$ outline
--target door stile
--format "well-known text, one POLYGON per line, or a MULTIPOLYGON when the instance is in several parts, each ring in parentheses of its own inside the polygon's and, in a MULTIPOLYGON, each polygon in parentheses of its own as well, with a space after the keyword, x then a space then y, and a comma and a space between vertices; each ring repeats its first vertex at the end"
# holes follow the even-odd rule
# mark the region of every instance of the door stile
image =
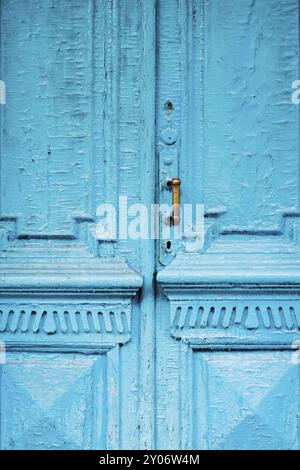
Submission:
MULTIPOLYGON (((139 372, 140 382, 139 394, 140 398, 140 449, 153 449, 155 445, 155 355, 155 337, 154 333, 155 323, 155 286, 153 281, 155 273, 155 241, 150 235, 146 240, 142 239, 140 245, 140 271, 143 275, 143 285, 138 298, 140 309, 140 368, 139 372)), ((140 190, 141 201, 148 209, 148 214, 152 213, 150 209, 155 200, 156 174, 155 143, 155 28, 156 0, 149 0, 141 3, 141 26, 140 30, 142 49, 140 82, 141 86, 141 126, 140 130, 141 144, 140 190)))

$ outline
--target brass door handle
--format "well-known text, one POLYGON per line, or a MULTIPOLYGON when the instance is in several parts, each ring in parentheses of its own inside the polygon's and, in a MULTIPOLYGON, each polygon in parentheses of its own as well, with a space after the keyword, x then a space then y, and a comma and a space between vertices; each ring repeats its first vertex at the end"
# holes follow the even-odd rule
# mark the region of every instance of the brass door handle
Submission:
POLYGON ((181 225, 180 224, 180 188, 181 182, 180 178, 176 177, 169 181, 169 186, 171 187, 172 195, 172 214, 168 219, 169 224, 175 226, 181 225))

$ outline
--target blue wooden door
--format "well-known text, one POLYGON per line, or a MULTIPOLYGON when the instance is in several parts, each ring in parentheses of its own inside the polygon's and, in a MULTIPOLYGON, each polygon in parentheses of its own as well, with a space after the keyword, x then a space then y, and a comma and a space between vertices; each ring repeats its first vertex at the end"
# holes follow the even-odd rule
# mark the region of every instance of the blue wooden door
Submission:
POLYGON ((299 170, 299 113, 297 87, 299 76, 299 4, 297 0, 226 0, 27 0, 1 0, 1 94, 0 285, 1 449, 299 449, 299 331, 300 327, 299 170), (181 180, 181 203, 203 206, 205 224, 184 226, 179 238, 169 226, 168 214, 161 210, 153 235, 140 229, 142 212, 153 204, 170 204, 172 196, 168 182, 178 176, 181 180), (129 232, 124 236, 124 213, 128 214, 129 232), (116 208, 110 219, 102 215, 112 207, 116 208), (114 216, 118 224, 107 228, 114 216))

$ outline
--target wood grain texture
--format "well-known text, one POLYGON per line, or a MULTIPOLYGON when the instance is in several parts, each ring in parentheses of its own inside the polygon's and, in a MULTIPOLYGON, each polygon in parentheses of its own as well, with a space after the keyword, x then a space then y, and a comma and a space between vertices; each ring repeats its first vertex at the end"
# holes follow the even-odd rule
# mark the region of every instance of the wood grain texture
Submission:
POLYGON ((7 450, 20 449, 47 450, 105 448, 107 444, 107 417, 106 413, 107 389, 107 361, 106 356, 50 354, 26 353, 10 353, 8 360, 10 364, 1 367, 2 412, 1 441, 2 448, 7 450))
POLYGON ((251 352, 234 352, 220 352, 196 353, 193 364, 193 373, 195 378, 193 399, 196 413, 193 426, 194 438, 193 447, 207 449, 254 449, 258 450, 269 449, 299 449, 299 434, 297 418, 299 393, 299 366, 291 365, 291 353, 287 351, 280 351, 275 354, 269 351, 251 352), (203 401, 208 406, 202 407, 203 401))
POLYGON ((1 78, 7 85, 7 105, 1 106, 0 191, 0 340, 7 342, 6 363, 1 365, 1 447, 5 449, 157 449, 299 448, 299 294, 300 290, 299 247, 299 107, 291 105, 291 83, 299 77, 299 0, 227 0, 41 0, 1 0, 1 78), (160 240, 98 240, 95 236, 99 203, 117 203, 119 196, 128 196, 128 203, 170 203, 170 192, 165 189, 165 178, 179 176, 182 180, 182 202, 205 204, 205 244, 200 253, 188 253, 180 242, 173 242, 169 251, 160 240))
MULTIPOLYGON (((291 104, 291 85, 299 71, 299 1, 240 1, 196 0, 159 2, 162 14, 160 26, 163 58, 159 65, 159 74, 165 72, 164 81, 157 85, 162 97, 172 96, 172 85, 178 90, 173 122, 177 136, 174 153, 168 152, 168 164, 173 172, 173 162, 178 161, 183 201, 205 204, 205 244, 200 253, 189 253, 183 246, 173 245, 174 253, 168 255, 157 275, 160 286, 157 306, 157 446, 169 449, 299 449, 299 425, 297 421, 299 393, 299 269, 299 108, 291 104), (170 24, 175 35, 164 35, 170 24), (167 339, 168 330, 177 342, 167 339)), ((164 128, 161 100, 158 104, 158 124, 164 128)), ((160 199, 163 203, 168 197, 160 181, 160 199)), ((160 161, 161 175, 165 172, 165 153, 160 161)), ((163 139, 158 135, 159 148, 163 139)))
MULTIPOLYGON (((153 376, 150 368, 153 356, 151 331, 153 319, 148 317, 149 306, 153 308, 151 293, 152 273, 146 273, 148 298, 144 307, 134 300, 132 316, 132 298, 144 281, 138 272, 145 264, 139 242, 127 242, 116 245, 114 239, 100 244, 95 236, 97 206, 103 202, 118 202, 118 195, 125 194, 132 200, 143 199, 148 204, 153 195, 140 183, 142 171, 153 174, 150 152, 154 153, 153 138, 154 102, 151 96, 154 85, 154 60, 147 60, 154 51, 154 2, 106 0, 71 0, 64 4, 46 0, 40 1, 32 0, 26 5, 18 0, 4 0, 1 4, 1 76, 9 85, 8 107, 1 109, 1 194, 0 199, 1 269, 2 325, 1 340, 5 341, 9 352, 3 374, 10 373, 17 383, 20 368, 13 368, 12 358, 19 354, 34 369, 34 358, 41 366, 41 375, 46 376, 51 358, 58 358, 56 374, 64 376, 63 364, 70 356, 78 358, 71 367, 85 363, 87 379, 77 383, 65 373, 65 386, 69 391, 64 403, 69 402, 68 419, 63 416, 62 407, 51 408, 37 431, 30 419, 34 405, 24 401, 24 409, 15 411, 12 426, 2 426, 2 448, 132 448, 153 445, 153 407, 142 398, 152 394, 153 376), (17 427, 28 420, 27 435, 16 442, 17 427), (65 434, 72 434, 72 425, 78 430, 76 439, 61 435, 63 425, 65 434), (145 364, 144 386, 139 377, 140 361, 145 364), (143 95, 144 87, 142 76, 147 80, 147 93, 143 95), (144 332, 142 354, 140 329, 144 332), (85 422, 76 421, 78 413, 85 422), (139 415, 143 416, 143 427, 139 415)), ((25 400, 21 386, 14 385, 14 395, 7 405, 3 403, 2 418, 11 415, 15 401, 25 400)), ((37 391, 43 382, 43 393, 52 387, 49 376, 48 389, 45 380, 27 385, 37 391)), ((11 392, 5 379, 1 384, 1 396, 11 392)), ((57 393, 64 393, 62 383, 56 383, 57 393)), ((146 249, 153 250, 151 243, 146 249)))

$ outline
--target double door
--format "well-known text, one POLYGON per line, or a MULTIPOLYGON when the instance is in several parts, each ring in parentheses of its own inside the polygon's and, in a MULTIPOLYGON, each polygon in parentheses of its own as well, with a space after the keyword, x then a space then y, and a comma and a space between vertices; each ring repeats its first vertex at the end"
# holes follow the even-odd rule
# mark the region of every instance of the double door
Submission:
POLYGON ((299 171, 299 109, 292 98, 293 82, 299 78, 299 3, 295 0, 227 0, 27 0, 1 0, 1 79, 7 91, 1 106, 0 274, 1 406, 1 448, 9 449, 299 449, 299 330, 300 326, 299 171), (166 207, 180 197, 181 210, 166 207))

